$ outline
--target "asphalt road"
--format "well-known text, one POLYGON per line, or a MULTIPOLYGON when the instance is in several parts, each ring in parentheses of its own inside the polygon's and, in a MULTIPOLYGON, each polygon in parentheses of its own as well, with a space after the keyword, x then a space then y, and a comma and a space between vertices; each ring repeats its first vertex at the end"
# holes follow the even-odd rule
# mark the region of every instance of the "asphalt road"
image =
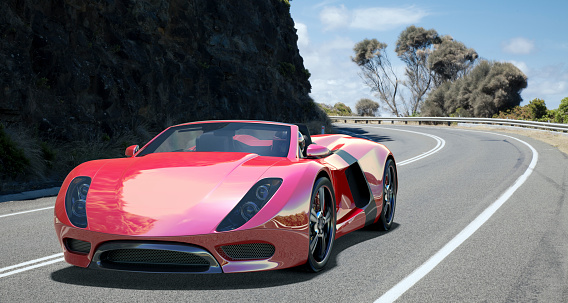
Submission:
POLYGON ((370 229, 361 230, 338 239, 328 267, 322 273, 312 274, 293 269, 265 272, 216 275, 145 274, 87 270, 70 266, 60 260, 60 250, 53 228, 53 206, 55 198, 0 203, 0 302, 130 302, 359 302, 371 302, 378 300, 404 302, 568 302, 568 157, 551 146, 529 138, 513 135, 524 142, 500 134, 434 127, 337 125, 341 130, 365 136, 384 144, 392 150, 398 163, 399 183, 398 202, 393 230, 385 233, 370 229), (47 256, 44 260, 21 264, 47 256))

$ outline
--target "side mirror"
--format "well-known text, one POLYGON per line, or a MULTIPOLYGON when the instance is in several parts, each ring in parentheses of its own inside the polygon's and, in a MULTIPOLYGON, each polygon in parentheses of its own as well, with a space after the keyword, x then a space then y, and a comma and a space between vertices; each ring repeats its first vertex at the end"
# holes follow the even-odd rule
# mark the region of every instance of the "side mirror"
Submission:
POLYGON ((326 147, 314 144, 312 144, 307 147, 307 156, 311 158, 316 158, 325 157, 329 155, 330 154, 330 150, 326 147))
POLYGON ((138 151, 139 150, 139 146, 137 145, 132 145, 128 147, 127 146, 125 153, 126 156, 129 157, 133 157, 138 151))

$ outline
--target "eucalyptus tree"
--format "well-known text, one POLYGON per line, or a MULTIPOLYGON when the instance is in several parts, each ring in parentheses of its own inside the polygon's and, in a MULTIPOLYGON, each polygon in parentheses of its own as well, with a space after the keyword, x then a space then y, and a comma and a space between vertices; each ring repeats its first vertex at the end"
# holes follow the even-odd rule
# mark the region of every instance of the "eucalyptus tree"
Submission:
POLYGON ((435 49, 428 58, 428 68, 436 75, 434 79, 436 88, 446 81, 454 81, 466 75, 472 68, 478 57, 477 53, 473 48, 468 48, 461 42, 455 40, 450 36, 443 36, 441 39, 441 43, 435 45, 435 49))
POLYGON ((430 55, 435 49, 435 45, 442 42, 436 30, 432 29, 428 30, 413 25, 408 27, 400 34, 396 43, 396 52, 398 56, 406 65, 405 72, 407 79, 403 84, 411 91, 411 99, 408 100, 409 110, 412 114, 417 114, 425 96, 433 86, 434 76, 428 65, 428 59, 430 55))
POLYGON ((398 100, 399 86, 401 82, 393 69, 392 64, 386 52, 387 44, 380 42, 376 39, 365 39, 355 44, 353 49, 355 56, 350 59, 360 67, 361 71, 359 75, 367 86, 369 86, 383 104, 381 105, 396 116, 400 116, 401 112, 399 108, 398 100))

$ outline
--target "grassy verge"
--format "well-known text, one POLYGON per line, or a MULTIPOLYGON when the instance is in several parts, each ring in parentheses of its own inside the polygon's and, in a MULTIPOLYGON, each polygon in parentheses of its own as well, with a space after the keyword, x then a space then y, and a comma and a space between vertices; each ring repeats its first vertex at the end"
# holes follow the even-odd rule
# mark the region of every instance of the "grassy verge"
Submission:
POLYGON ((459 128, 470 129, 474 129, 478 130, 499 132, 520 135, 528 137, 544 142, 553 146, 557 148, 562 152, 568 155, 568 134, 548 131, 525 129, 502 128, 482 126, 478 126, 466 127, 458 126, 459 128))

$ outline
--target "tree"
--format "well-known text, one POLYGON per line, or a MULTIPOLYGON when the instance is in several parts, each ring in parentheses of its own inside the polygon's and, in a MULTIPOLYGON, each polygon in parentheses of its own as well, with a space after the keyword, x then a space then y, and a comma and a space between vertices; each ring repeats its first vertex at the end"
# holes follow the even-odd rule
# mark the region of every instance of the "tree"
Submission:
POLYGON ((462 42, 456 41, 450 36, 443 36, 441 39, 441 43, 436 45, 434 50, 428 58, 428 68, 435 73, 435 86, 438 87, 445 81, 454 81, 462 77, 469 72, 478 56, 477 52, 471 48, 467 48, 462 42))
POLYGON ((424 97, 432 87, 434 76, 428 65, 428 59, 430 55, 434 50, 434 45, 441 43, 441 40, 438 34, 434 29, 426 30, 421 27, 416 27, 413 25, 408 27, 400 34, 396 43, 396 52, 399 58, 406 64, 405 73, 408 81, 404 81, 404 85, 410 90, 412 97, 408 102, 410 111, 413 115, 417 113, 424 97))
POLYGON ((529 107, 531 114, 533 120, 538 120, 546 116, 548 111, 544 100, 536 98, 535 97, 527 106, 529 107))
POLYGON ((562 123, 568 123, 568 97, 566 97, 562 99, 560 104, 555 114, 555 122, 562 123))
POLYGON ((360 76, 366 85, 370 87, 372 91, 376 93, 379 99, 383 103, 383 107, 387 108, 390 112, 396 116, 400 116, 400 114, 397 96, 400 81, 399 81, 386 52, 387 44, 380 42, 376 39, 365 39, 356 44, 353 49, 356 56, 351 58, 353 62, 357 64, 361 69, 360 76))
POLYGON ((352 116, 353 114, 351 108, 343 103, 339 102, 337 102, 333 107, 330 105, 322 103, 318 103, 319 107, 329 116, 352 116))
POLYGON ((522 99, 519 92, 527 86, 527 79, 526 75, 511 63, 491 62, 483 60, 468 74, 452 82, 446 81, 439 87, 431 92, 424 104, 423 111, 423 116, 447 116, 454 115, 458 112, 476 117, 491 117, 501 111, 505 111, 513 108, 521 103, 522 99))
POLYGON ((339 116, 352 116, 353 113, 352 112, 351 108, 343 103, 339 102, 338 102, 334 105, 333 109, 337 112, 339 116))
POLYGON ((362 116, 375 116, 379 108, 379 104, 376 102, 366 98, 361 98, 356 104, 356 109, 358 114, 362 116))

